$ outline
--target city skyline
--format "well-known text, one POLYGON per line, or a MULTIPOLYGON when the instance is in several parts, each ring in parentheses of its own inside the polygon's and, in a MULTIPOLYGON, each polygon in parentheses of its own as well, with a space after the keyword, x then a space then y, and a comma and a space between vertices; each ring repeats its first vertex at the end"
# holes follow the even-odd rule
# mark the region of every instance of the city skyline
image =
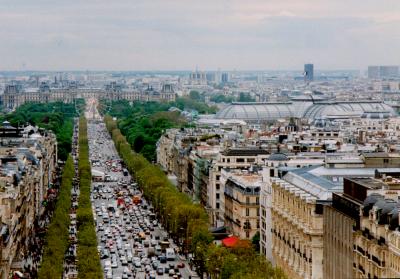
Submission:
POLYGON ((87 1, 83 3, 62 1, 55 3, 45 0, 32 3, 27 1, 15 2, 0 1, 3 8, 0 12, 0 36, 4 38, 0 48, 0 70, 110 70, 123 71, 136 70, 140 71, 155 70, 192 70, 196 67, 201 70, 301 70, 304 63, 313 63, 317 70, 366 70, 368 65, 400 65, 400 56, 397 50, 400 46, 400 31, 396 27, 400 21, 400 17, 397 12, 400 8, 399 1, 385 1, 385 5, 376 1, 354 1, 350 2, 306 1, 252 1, 244 3, 237 1, 200 2, 170 1, 135 2, 125 1, 110 4, 104 1, 87 1))

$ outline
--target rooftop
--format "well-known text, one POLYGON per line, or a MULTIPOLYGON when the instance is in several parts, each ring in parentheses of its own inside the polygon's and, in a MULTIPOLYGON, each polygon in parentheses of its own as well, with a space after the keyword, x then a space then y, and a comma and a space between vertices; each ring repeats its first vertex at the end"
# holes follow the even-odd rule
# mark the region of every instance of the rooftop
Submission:
POLYGON ((269 153, 267 150, 258 148, 232 148, 224 151, 221 153, 225 156, 251 156, 264 155, 268 155, 269 153))

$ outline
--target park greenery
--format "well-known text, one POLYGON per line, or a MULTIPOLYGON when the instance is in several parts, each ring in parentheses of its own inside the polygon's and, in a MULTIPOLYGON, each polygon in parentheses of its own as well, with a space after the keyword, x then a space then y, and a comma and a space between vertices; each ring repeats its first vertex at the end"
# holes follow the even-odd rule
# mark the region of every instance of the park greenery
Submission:
POLYGON ((238 100, 236 101, 241 102, 254 102, 256 101, 255 98, 254 98, 249 94, 251 93, 247 93, 241 92, 239 95, 238 100))
POLYGON ((200 275, 207 273, 213 278, 229 279, 250 278, 286 278, 281 270, 273 268, 265 259, 257 254, 248 241, 240 241, 238 247, 229 249, 213 244, 213 238, 209 230, 208 216, 202 206, 198 204, 194 204, 188 196, 177 189, 158 166, 152 164, 142 155, 135 152, 125 136, 121 132, 116 122, 111 116, 105 115, 104 120, 118 152, 124 161, 130 173, 134 176, 144 195, 152 204, 159 219, 170 235, 180 245, 181 251, 194 254, 194 262, 200 275))
POLYGON ((97 241, 94 221, 90 198, 91 180, 91 168, 89 160, 89 150, 87 132, 87 122, 84 117, 80 117, 79 122, 79 136, 78 140, 79 148, 79 160, 78 165, 80 190, 77 213, 77 226, 78 232, 77 236, 78 240, 77 256, 78 264, 78 277, 83 279, 90 278, 103 278, 103 275, 99 255, 97 249, 97 241))
POLYGON ((175 102, 164 103, 162 102, 129 102, 126 100, 113 101, 110 105, 105 100, 101 101, 99 108, 101 115, 107 113, 118 119, 118 126, 135 152, 142 154, 148 160, 152 162, 156 160, 156 144, 159 139, 166 129, 186 127, 190 125, 187 119, 181 116, 180 110, 189 110, 194 110, 200 113, 216 113, 216 108, 205 105, 205 96, 197 91, 191 91, 189 96, 182 97, 178 97, 175 102), (171 110, 171 108, 178 108, 178 110, 171 110))
POLYGON ((217 103, 230 103, 236 100, 235 99, 233 96, 227 96, 223 94, 219 94, 211 96, 210 101, 217 103))
POLYGON ((58 159, 65 161, 71 151, 73 127, 73 118, 77 116, 78 112, 75 104, 68 104, 61 102, 54 102, 50 103, 27 103, 17 108, 14 112, 0 116, 0 122, 9 121, 11 125, 16 127, 28 124, 49 130, 52 130, 56 136, 58 144, 58 159))
POLYGON ((69 227, 70 221, 69 211, 71 206, 71 192, 74 173, 74 167, 72 158, 69 156, 63 169, 62 179, 55 211, 51 222, 46 233, 43 257, 40 269, 38 275, 38 279, 46 279, 61 278, 64 270, 63 265, 64 256, 68 246, 69 227))
POLYGON ((179 111, 167 111, 171 107, 165 103, 148 102, 146 103, 135 102, 131 105, 129 102, 121 100, 114 102, 109 113, 114 117, 119 118, 119 127, 123 132, 134 151, 141 154, 150 161, 155 161, 156 157, 156 143, 165 130, 171 128, 179 128, 187 125, 187 120, 181 116, 179 111))

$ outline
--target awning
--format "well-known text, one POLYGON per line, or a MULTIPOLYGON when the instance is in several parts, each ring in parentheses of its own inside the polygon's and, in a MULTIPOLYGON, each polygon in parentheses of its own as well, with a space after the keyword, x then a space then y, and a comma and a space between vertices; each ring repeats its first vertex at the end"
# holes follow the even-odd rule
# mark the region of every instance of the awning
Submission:
POLYGON ((238 242, 239 242, 239 238, 235 237, 236 236, 232 236, 227 238, 226 238, 222 240, 222 244, 226 247, 235 247, 238 242))

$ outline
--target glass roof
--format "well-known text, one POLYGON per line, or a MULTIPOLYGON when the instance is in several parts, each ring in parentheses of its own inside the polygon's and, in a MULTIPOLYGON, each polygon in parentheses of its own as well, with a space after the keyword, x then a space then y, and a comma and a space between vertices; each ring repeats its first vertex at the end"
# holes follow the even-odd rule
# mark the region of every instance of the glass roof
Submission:
POLYGON ((377 111, 389 113, 392 115, 396 115, 396 113, 392 107, 386 104, 379 102, 364 101, 358 102, 332 102, 314 103, 306 101, 284 103, 234 103, 224 108, 217 113, 216 118, 221 119, 238 119, 250 121, 266 121, 292 117, 314 119, 329 116, 348 114, 361 115, 366 112, 377 112, 377 111))

